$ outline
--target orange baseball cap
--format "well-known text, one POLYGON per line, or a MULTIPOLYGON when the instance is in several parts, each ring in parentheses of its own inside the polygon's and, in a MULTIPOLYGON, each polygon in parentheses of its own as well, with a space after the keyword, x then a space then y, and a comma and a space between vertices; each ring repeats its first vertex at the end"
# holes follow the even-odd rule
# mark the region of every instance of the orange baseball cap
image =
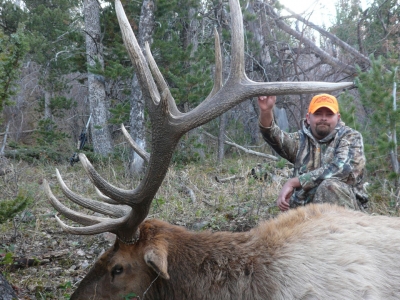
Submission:
POLYGON ((327 94, 321 94, 314 96, 311 101, 309 107, 308 112, 313 114, 317 110, 322 107, 325 107, 330 109, 335 114, 339 112, 339 106, 337 100, 334 96, 327 94))

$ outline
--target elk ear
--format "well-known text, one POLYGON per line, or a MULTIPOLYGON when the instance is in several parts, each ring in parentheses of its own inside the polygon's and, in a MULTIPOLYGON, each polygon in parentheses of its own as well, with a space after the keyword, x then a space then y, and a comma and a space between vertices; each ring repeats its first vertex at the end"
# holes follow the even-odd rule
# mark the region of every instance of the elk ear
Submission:
POLYGON ((161 247, 156 246, 158 247, 153 246, 148 248, 145 252, 144 257, 146 264, 150 267, 157 273, 165 279, 169 280, 168 268, 167 255, 168 257, 167 249, 164 245, 160 245, 161 247))

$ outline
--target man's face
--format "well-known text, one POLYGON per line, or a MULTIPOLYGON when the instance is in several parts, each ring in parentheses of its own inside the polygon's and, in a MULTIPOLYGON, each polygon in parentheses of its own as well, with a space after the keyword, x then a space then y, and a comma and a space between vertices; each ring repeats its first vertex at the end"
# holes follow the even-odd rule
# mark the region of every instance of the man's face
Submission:
POLYGON ((340 119, 340 113, 334 114, 330 109, 325 107, 321 107, 312 114, 307 112, 306 118, 307 122, 310 126, 311 131, 314 137, 320 140, 322 139, 332 132, 340 119))

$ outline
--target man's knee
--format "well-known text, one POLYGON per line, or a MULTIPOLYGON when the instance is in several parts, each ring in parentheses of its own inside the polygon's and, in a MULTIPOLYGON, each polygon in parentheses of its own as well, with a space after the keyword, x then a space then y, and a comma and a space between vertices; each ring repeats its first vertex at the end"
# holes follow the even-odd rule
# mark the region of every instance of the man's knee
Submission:
POLYGON ((326 179, 319 185, 316 191, 314 198, 314 203, 330 203, 348 207, 354 209, 358 209, 357 201, 354 193, 352 187, 338 180, 334 179, 326 179))

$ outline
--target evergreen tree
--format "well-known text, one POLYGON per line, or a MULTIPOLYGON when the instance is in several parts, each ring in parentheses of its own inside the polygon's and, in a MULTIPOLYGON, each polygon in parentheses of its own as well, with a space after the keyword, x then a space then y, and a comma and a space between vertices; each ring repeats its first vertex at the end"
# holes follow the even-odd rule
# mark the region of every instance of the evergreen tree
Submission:
POLYGON ((375 0, 370 3, 367 9, 362 10, 360 0, 338 0, 336 7, 336 19, 335 24, 331 27, 331 31, 341 39, 351 45, 362 53, 368 56, 373 53, 376 58, 380 55, 387 57, 398 51, 399 40, 398 37, 400 30, 398 25, 400 20, 400 3, 396 0, 375 0))
POLYGON ((42 96, 38 111, 43 112, 42 119, 37 123, 38 128, 37 135, 39 143, 53 144, 67 136, 57 132, 56 119, 63 110, 72 108, 75 104, 73 100, 65 97, 71 87, 66 76, 77 71, 82 71, 81 64, 77 63, 84 57, 81 55, 82 49, 82 37, 80 33, 80 26, 79 1, 56 0, 52 1, 44 0, 26 0, 24 3, 24 16, 21 20, 25 23, 26 33, 30 48, 26 60, 39 66, 39 86, 42 96), (46 136, 58 136, 60 139, 47 139, 46 136))
POLYGON ((15 81, 18 77, 20 73, 20 68, 28 48, 25 35, 22 33, 22 29, 17 31, 16 33, 12 33, 8 37, 0 28, 0 113, 3 109, 4 105, 8 105, 11 98, 17 91, 17 89, 15 85, 15 81))
POLYGON ((199 30, 199 34, 195 36, 196 40, 189 40, 187 39, 192 18, 202 21, 200 11, 204 3, 191 0, 158 0, 157 5, 156 16, 155 17, 157 24, 154 36, 153 52, 155 59, 170 87, 172 93, 178 104, 182 106, 186 104, 190 107, 190 103, 196 105, 203 100, 210 93, 212 86, 211 67, 214 63, 214 50, 213 29, 202 27, 203 31, 199 30), (197 12, 189 16, 189 8, 193 9, 197 12), (196 42, 196 49, 193 48, 196 42))
MULTIPOLYGON (((366 124, 355 121, 355 111, 354 106, 341 114, 345 122, 359 130, 363 133, 366 157, 367 157, 367 170, 372 173, 380 171, 398 187, 400 175, 398 168, 397 145, 396 140, 399 140, 399 130, 396 131, 400 124, 400 110, 395 109, 394 103, 393 90, 394 84, 399 82, 398 70, 399 63, 379 57, 378 59, 372 61, 371 69, 365 72, 359 71, 356 82, 363 105, 368 108, 368 118, 366 124), (397 136, 392 135, 397 133, 397 136)), ((353 97, 348 95, 340 99, 346 103, 341 107, 351 107, 347 104, 353 102, 353 97)))

